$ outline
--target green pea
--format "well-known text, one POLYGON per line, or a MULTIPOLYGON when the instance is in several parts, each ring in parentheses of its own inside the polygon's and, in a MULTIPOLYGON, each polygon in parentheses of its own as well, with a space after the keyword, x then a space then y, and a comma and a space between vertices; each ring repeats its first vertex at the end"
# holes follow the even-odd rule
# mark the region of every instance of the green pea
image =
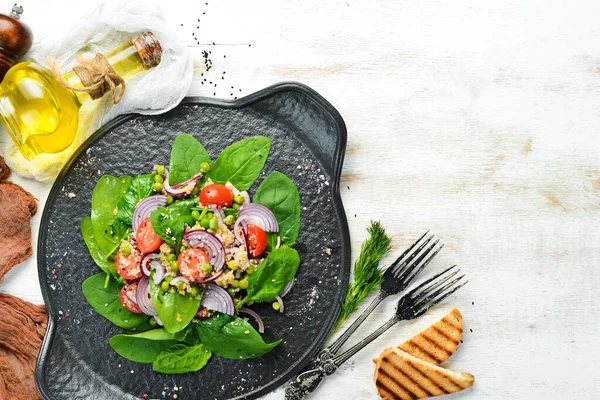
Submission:
POLYGON ((175 272, 176 274, 178 271, 178 265, 177 261, 173 261, 171 262, 170 263, 170 267, 171 271, 175 272))
POLYGON ((192 297, 195 297, 199 295, 200 291, 200 289, 196 286, 192 286, 191 289, 190 293, 192 297))
POLYGON ((246 278, 239 280, 239 288, 243 289, 247 289, 249 282, 247 278, 246 278))
POLYGON ((202 269, 204 272, 208 272, 212 271, 213 268, 211 264, 207 263, 206 263, 202 265, 202 269))
POLYGON ((161 183, 155 182, 153 185, 153 190, 157 192, 158 192, 162 191, 164 187, 163 183, 161 183))
POLYGON ((217 232, 213 229, 209 229, 211 228, 207 229, 207 232, 214 234, 217 232))
POLYGON ((234 202, 238 204, 243 204, 245 200, 243 196, 239 195, 235 196, 234 197, 234 202))
POLYGON ((170 282, 173 278, 174 277, 170 275, 166 275, 164 279, 166 282, 170 282))
POLYGON ((173 196, 169 195, 167 195, 167 205, 173 204, 174 200, 173 196))
POLYGON ((170 286, 168 280, 167 282, 166 280, 161 283, 161 289, 164 291, 168 291, 169 287, 170 286))
POLYGON ((131 247, 127 245, 126 245, 122 247, 121 251, 124 256, 128 256, 131 252, 131 247))
POLYGON ((149 324, 154 327, 155 326, 157 326, 157 323, 155 319, 154 318, 150 318, 149 320, 149 324))
POLYGON ((186 284, 182 281, 178 282, 177 282, 176 286, 179 291, 180 289, 180 291, 184 289, 184 286, 186 284))
POLYGON ((277 311, 280 309, 280 303, 276 301, 272 303, 272 308, 277 311))
POLYGON ((197 221, 201 219, 200 216, 200 212, 197 210, 193 210, 191 213, 192 218, 197 221))
POLYGON ((209 228, 215 230, 218 228, 219 224, 217 220, 215 219, 211 219, 209 222, 209 228))
POLYGON ((231 260, 227 262, 227 264, 228 268, 234 271, 238 269, 238 266, 235 260, 231 260))
POLYGON ((235 217, 232 215, 228 215, 224 220, 225 224, 229 225, 230 226, 234 224, 235 222, 235 217))
POLYGON ((250 275, 254 273, 255 271, 255 267, 253 265, 249 265, 247 269, 246 268, 246 273, 250 275))
POLYGON ((235 288, 238 288, 239 286, 239 281, 234 279, 231 283, 231 286, 235 288))
POLYGON ((236 210, 240 207, 240 204, 234 202, 232 206, 233 209, 236 210))
POLYGON ((170 253, 166 256, 166 260, 170 262, 172 261, 176 261, 177 259, 176 255, 172 253, 170 253))
POLYGON ((156 183, 163 183, 164 181, 164 179, 162 175, 158 174, 157 173, 154 177, 155 184, 156 183))
POLYGON ((156 168, 156 172, 161 175, 164 175, 165 173, 165 169, 164 165, 157 165, 156 168))
POLYGON ((209 172, 211 168, 210 164, 207 162, 202 162, 200 165, 200 172, 205 173, 209 172))
POLYGON ((206 229, 209 228, 210 220, 208 217, 206 217, 201 220, 201 226, 206 229))

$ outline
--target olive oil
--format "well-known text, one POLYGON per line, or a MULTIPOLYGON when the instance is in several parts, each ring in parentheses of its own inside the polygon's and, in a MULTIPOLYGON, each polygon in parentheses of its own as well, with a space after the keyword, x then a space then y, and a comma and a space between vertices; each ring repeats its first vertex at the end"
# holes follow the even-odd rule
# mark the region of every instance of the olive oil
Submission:
MULTIPOLYGON (((76 71, 70 71, 62 76, 63 83, 48 69, 35 63, 24 62, 15 65, 8 72, 0 88, 0 118, 17 147, 24 157, 30 160, 40 153, 56 153, 67 149, 73 142, 77 134, 79 123, 79 109, 87 101, 93 98, 90 91, 82 89, 86 86, 76 71)), ((146 33, 138 36, 134 41, 123 44, 104 56, 116 74, 126 81, 143 71, 157 65, 162 54, 162 49, 152 34, 146 33)), ((105 91, 110 92, 108 85, 105 91)), ((102 88, 103 81, 98 84, 102 88)), ((123 86, 118 90, 124 90, 123 86)))

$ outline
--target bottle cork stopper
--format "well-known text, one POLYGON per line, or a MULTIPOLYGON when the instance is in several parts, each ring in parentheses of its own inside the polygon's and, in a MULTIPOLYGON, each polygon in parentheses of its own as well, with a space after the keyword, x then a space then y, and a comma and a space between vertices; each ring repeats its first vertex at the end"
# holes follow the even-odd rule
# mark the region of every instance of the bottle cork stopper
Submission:
POLYGON ((146 69, 149 69, 155 67, 160 63, 162 55, 162 48, 159 42, 152 32, 143 32, 132 41, 146 69))

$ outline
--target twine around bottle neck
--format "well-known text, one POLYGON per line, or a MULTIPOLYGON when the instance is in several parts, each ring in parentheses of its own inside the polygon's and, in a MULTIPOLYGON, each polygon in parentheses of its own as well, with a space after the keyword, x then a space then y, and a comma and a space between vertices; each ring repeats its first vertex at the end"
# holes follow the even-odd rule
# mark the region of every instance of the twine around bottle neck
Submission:
POLYGON ((54 60, 50 61, 49 65, 54 75, 64 87, 76 91, 84 91, 88 93, 93 100, 103 97, 109 90, 112 94, 113 104, 118 104, 122 99, 126 89, 125 80, 119 75, 114 70, 104 55, 97 53, 95 57, 91 59, 86 59, 80 56, 77 58, 79 63, 73 67, 73 71, 77 74, 82 83, 83 87, 75 87, 69 84, 65 81, 57 64, 54 60), (120 90, 117 93, 117 86, 121 86, 120 90))

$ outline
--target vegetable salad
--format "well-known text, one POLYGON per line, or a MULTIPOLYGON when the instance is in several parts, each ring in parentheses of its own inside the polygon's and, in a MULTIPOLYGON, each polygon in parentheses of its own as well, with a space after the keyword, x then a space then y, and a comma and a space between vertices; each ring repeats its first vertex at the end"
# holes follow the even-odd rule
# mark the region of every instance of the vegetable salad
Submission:
POLYGON ((257 358, 271 350, 281 342, 265 343, 260 334, 265 330, 260 316, 250 308, 254 302, 270 301, 275 310, 284 311, 283 298, 291 288, 301 259, 293 247, 300 229, 300 201, 297 186, 281 172, 273 172, 261 181, 253 197, 248 191, 260 175, 269 154, 271 142, 267 137, 256 136, 231 144, 222 152, 214 163, 202 145, 191 135, 181 134, 173 142, 169 166, 155 165, 150 173, 133 177, 104 175, 99 180, 92 194, 91 216, 81 220, 82 234, 91 256, 102 272, 87 279, 82 286, 85 297, 96 311, 119 327, 141 333, 115 335, 109 342, 118 354, 133 361, 152 364, 154 371, 164 373, 184 373, 196 371, 205 366, 212 355, 235 359, 257 358), (239 314, 246 313, 255 320, 258 330, 239 314))

